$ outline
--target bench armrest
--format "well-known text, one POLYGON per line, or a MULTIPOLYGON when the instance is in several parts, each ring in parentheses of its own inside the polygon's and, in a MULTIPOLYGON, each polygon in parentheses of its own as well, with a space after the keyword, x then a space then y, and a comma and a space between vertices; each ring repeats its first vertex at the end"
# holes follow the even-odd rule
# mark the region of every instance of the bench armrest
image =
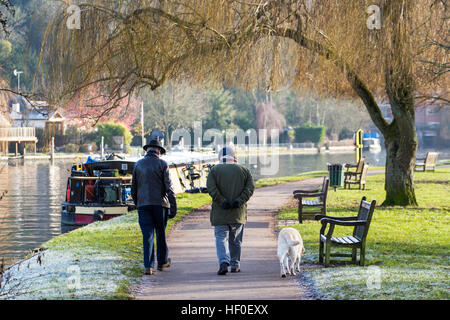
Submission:
POLYGON ((310 193, 306 194, 302 193, 296 193, 295 195, 294 193, 294 198, 297 199, 312 197, 317 197, 322 196, 325 194, 323 193, 310 193))
POLYGON ((333 219, 325 218, 324 218, 319 221, 323 224, 321 225, 325 225, 328 223, 332 225, 347 226, 361 226, 366 224, 368 222, 365 220, 347 221, 341 221, 333 219))
POLYGON ((295 190, 294 189, 293 194, 300 193, 316 193, 320 191, 319 187, 318 189, 310 190, 295 190))
POLYGON ((344 176, 347 175, 347 176, 352 175, 358 175, 362 173, 360 172, 352 172, 354 171, 350 172, 351 171, 347 172, 344 172, 344 176))
POLYGON ((315 216, 315 220, 320 220, 324 218, 327 218, 335 220, 346 221, 357 221, 357 217, 355 216, 341 217, 337 217, 329 216, 321 214, 316 214, 315 216))

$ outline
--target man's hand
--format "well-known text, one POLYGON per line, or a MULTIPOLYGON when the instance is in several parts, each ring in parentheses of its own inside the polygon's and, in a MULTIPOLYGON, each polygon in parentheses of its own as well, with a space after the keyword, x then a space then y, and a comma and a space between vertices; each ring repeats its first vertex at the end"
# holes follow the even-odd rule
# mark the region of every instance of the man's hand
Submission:
POLYGON ((227 210, 227 209, 231 209, 232 208, 232 204, 227 200, 226 200, 221 204, 221 208, 227 210))
POLYGON ((169 219, 171 219, 175 217, 177 213, 176 211, 172 211, 171 209, 168 209, 168 215, 169 219))
POLYGON ((234 200, 232 203, 232 208, 240 208, 241 205, 239 200, 234 200))

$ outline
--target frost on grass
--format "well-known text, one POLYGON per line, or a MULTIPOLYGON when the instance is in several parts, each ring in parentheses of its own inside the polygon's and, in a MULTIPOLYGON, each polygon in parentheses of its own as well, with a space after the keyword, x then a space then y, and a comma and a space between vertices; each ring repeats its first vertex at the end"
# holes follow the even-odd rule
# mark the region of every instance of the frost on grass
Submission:
POLYGON ((435 299, 449 299, 450 285, 449 271, 442 268, 431 266, 427 268, 391 267, 366 267, 352 266, 340 267, 333 266, 329 268, 323 268, 309 271, 312 279, 322 295, 321 299, 426 299, 430 298, 435 299))
POLYGON ((83 259, 77 258, 72 252, 49 249, 38 254, 13 266, 5 272, 0 293, 0 299, 96 299, 107 298, 119 288, 121 280, 125 279, 123 272, 124 259, 117 256, 93 251, 85 255, 83 259))
MULTIPOLYGON (((120 288, 121 284, 130 282, 129 272, 136 265, 136 261, 126 258, 116 250, 107 250, 83 245, 83 237, 77 239, 73 247, 59 244, 57 239, 64 239, 64 234, 45 245, 48 249, 20 262, 6 270, 1 281, 0 292, 0 299, 104 299, 113 298, 120 288)), ((97 223, 87 226, 83 229, 90 232, 109 233, 109 229, 119 228, 135 228, 136 218, 130 214, 102 223, 97 223)))
MULTIPOLYGON (((383 264, 377 265, 369 263, 378 260, 370 249, 366 256, 368 262, 365 267, 350 264, 346 265, 339 264, 332 260, 330 267, 309 268, 305 269, 306 276, 310 278, 318 292, 321 299, 339 300, 343 299, 347 300, 358 299, 369 300, 384 299, 409 299, 416 300, 441 299, 446 300, 450 299, 450 268, 448 268, 448 259, 444 256, 434 263, 428 263, 427 256, 414 256, 414 259, 407 255, 384 256, 383 264)), ((317 265, 317 251, 313 248, 302 257, 303 263, 311 265, 317 265)), ((351 261, 346 259, 340 261, 351 261)))

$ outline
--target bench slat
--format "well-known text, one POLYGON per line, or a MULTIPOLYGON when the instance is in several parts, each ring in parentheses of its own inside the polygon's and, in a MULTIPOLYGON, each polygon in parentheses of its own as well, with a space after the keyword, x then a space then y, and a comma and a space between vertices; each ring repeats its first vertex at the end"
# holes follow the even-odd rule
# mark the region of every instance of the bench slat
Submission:
POLYGON ((354 242, 352 243, 360 243, 361 241, 361 240, 352 236, 348 236, 347 238, 348 238, 352 241, 354 242))

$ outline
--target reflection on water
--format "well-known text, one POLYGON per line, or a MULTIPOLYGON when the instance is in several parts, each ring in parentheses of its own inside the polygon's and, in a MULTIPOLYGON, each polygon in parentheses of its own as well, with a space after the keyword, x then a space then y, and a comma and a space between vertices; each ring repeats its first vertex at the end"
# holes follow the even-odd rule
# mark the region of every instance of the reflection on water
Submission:
MULTIPOLYGON (((264 160, 260 159, 253 155, 239 157, 239 162, 249 168, 255 180, 267 177, 277 177, 288 176, 304 172, 327 170, 327 163, 355 163, 355 153, 335 154, 330 154, 324 153, 322 154, 311 154, 307 155, 301 154, 284 154, 268 156, 264 160), (277 168, 276 173, 267 175, 265 172, 272 171, 270 167, 277 168)), ((385 150, 379 153, 371 153, 367 152, 363 154, 370 166, 385 166, 385 150)))
POLYGON ((15 164, 10 162, 7 166, 0 165, 3 169, 0 175, 0 194, 8 191, 0 202, 0 260, 4 259, 7 265, 19 259, 44 242, 61 233, 60 213, 61 203, 64 199, 64 192, 71 162, 56 162, 52 165, 49 161, 25 161, 15 164))

